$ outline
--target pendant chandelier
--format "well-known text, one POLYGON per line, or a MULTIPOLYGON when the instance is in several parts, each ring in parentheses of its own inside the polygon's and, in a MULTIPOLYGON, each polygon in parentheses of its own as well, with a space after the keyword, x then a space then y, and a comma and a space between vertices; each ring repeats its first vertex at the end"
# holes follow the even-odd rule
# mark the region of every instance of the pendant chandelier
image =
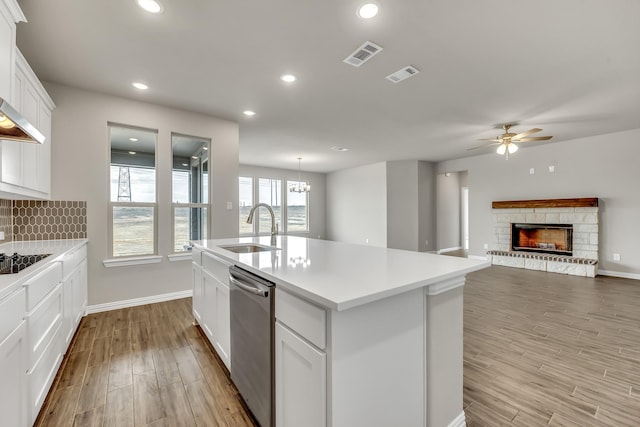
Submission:
POLYGON ((306 182, 302 182, 301 179, 300 164, 301 166, 301 157, 298 157, 298 180, 297 182, 290 185, 289 186, 289 191, 298 193, 309 192, 311 188, 310 187, 306 182))

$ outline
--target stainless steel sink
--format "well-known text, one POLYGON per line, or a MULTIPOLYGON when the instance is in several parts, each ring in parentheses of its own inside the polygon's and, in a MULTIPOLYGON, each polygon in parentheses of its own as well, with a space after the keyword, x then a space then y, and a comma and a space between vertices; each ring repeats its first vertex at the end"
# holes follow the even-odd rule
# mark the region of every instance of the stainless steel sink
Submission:
POLYGON ((249 243, 247 244, 238 244, 219 246, 220 248, 236 253, 251 253, 267 251, 279 250, 279 248, 249 243))

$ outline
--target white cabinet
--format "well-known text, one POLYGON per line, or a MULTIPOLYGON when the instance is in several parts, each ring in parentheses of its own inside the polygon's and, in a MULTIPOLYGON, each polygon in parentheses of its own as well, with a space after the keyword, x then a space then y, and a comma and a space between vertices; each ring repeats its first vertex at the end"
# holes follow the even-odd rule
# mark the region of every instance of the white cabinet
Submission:
POLYGON ((193 292, 192 301, 192 312, 195 319, 199 324, 202 324, 203 298, 203 291, 202 274, 201 261, 202 251, 196 248, 192 248, 192 288, 193 292))
POLYGON ((63 269, 61 261, 54 261, 41 272, 23 284, 26 291, 26 303, 27 359, 27 420, 30 425, 35 421, 61 362, 64 353, 63 338, 61 334, 64 311, 64 288, 61 282, 63 269))
POLYGON ((71 253, 65 255, 63 262, 64 311, 62 331, 65 344, 65 349, 69 344, 86 310, 87 304, 87 277, 86 244, 71 253))
POLYGON ((0 0, 0 97, 10 102, 12 101, 12 88, 14 73, 16 42, 16 23, 26 20, 16 0, 0 0))
POLYGON ((228 268, 230 264, 208 253, 195 253, 192 267, 193 295, 193 310, 194 316, 199 323, 225 365, 230 369, 230 302, 228 278, 228 268))
POLYGON ((0 194, 4 193, 11 197, 17 195, 32 198, 46 199, 50 198, 51 165, 51 135, 52 111, 55 106, 50 98, 19 50, 15 49, 15 73, 13 83, 13 107, 18 111, 40 131, 46 138, 44 144, 35 144, 12 141, 1 141, 0 194))
POLYGON ((281 289, 277 289, 275 295, 275 387, 276 425, 280 427, 289 427, 301 425, 312 426, 326 426, 327 380, 326 376, 327 356, 325 351, 326 341, 326 310, 316 306, 281 289))
POLYGON ((303 425, 309 427, 324 427, 326 423, 326 353, 319 350, 302 338, 284 326, 280 322, 276 322, 275 329, 275 372, 276 392, 275 396, 276 416, 276 427, 294 427, 303 425))
POLYGON ((27 350, 24 315, 25 299, 25 289, 20 288, 0 301, 0 426, 27 426, 26 373, 27 350))

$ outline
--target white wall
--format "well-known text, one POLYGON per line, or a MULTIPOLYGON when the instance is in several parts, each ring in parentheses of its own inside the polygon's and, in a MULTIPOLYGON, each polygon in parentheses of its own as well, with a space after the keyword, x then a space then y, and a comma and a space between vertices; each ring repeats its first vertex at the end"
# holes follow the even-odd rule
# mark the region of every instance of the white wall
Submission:
MULTIPOLYGON (((301 172, 301 177, 302 181, 307 181, 311 187, 309 194, 309 221, 310 229, 308 233, 295 233, 307 237, 326 239, 326 174, 320 173, 301 172)), ((282 179, 286 184, 286 180, 298 181, 298 170, 291 170, 271 168, 249 165, 239 165, 239 172, 240 176, 248 176, 268 178, 282 179)))
POLYGON ((328 174, 326 179, 327 187, 327 239, 358 244, 365 244, 367 239, 369 244, 386 248, 387 242, 387 199, 386 162, 368 165, 339 171, 328 174))
POLYGON ((186 290, 190 289, 190 261, 169 262, 165 256, 161 263, 125 267, 105 268, 101 262, 108 257, 109 141, 107 121, 158 130, 157 153, 157 185, 167 190, 158 193, 158 248, 160 256, 171 253, 171 176, 172 154, 170 137, 172 132, 208 138, 212 140, 211 172, 212 178, 211 194, 212 237, 236 237, 238 230, 238 124, 212 117, 53 84, 44 84, 57 107, 53 114, 52 179, 52 200, 87 200, 89 252, 89 304, 93 305, 186 290), (232 202, 233 210, 226 210, 227 201, 232 202))
MULTIPOLYGON (((470 254, 481 256, 485 254, 483 243, 491 244, 493 237, 491 202, 495 200, 509 200, 588 197, 598 197, 600 201, 600 252, 599 269, 631 275, 640 275, 640 247, 637 243, 637 237, 640 233, 640 192, 637 187, 640 180, 640 169, 637 164, 640 157, 640 129, 562 142, 557 142, 535 147, 523 148, 507 160, 502 156, 490 154, 438 163, 438 172, 468 170, 468 184, 470 196, 470 254), (621 254, 621 261, 613 262, 613 252, 621 254), (549 166, 555 166, 555 173, 549 173, 549 166), (534 168, 535 174, 529 174, 529 168, 534 168)), ((442 218, 438 215, 438 225, 442 218)))
POLYGON ((387 247, 417 251, 419 250, 419 205, 420 199, 418 169, 418 161, 411 160, 391 161, 386 163, 387 167, 387 247))
POLYGON ((419 251, 432 251, 436 249, 436 220, 437 216, 436 207, 436 179, 435 170, 436 166, 433 162, 419 161, 418 164, 419 198, 419 211, 418 215, 419 227, 419 251))

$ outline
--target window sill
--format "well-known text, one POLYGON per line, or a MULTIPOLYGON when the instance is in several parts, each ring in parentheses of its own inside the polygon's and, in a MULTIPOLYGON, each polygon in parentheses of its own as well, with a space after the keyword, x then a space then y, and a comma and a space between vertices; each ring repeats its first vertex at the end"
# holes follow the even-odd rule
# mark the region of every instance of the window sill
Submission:
POLYGON ((167 257, 171 262, 182 261, 191 261, 193 257, 191 252, 187 252, 185 253, 179 253, 167 255, 167 257))
POLYGON ((111 259, 103 260, 103 265, 107 268, 137 265, 159 263, 162 261, 162 256, 157 256, 152 256, 135 257, 116 259, 111 259))

